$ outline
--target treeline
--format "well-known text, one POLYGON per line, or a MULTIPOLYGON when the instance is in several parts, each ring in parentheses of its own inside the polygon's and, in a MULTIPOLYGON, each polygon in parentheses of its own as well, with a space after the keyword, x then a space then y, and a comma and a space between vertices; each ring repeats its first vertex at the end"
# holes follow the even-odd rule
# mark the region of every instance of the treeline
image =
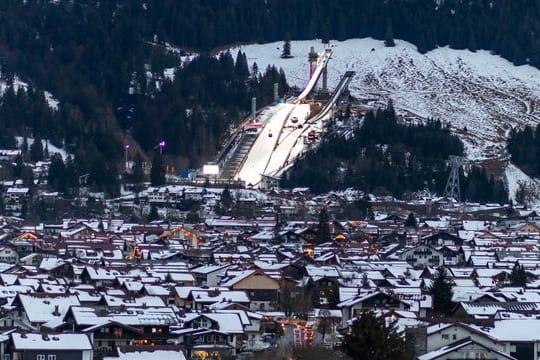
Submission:
POLYGON ((88 175, 88 183, 96 190, 104 190, 112 194, 118 191, 118 172, 122 169, 125 143, 131 143, 131 159, 138 153, 147 162, 159 141, 166 140, 165 154, 169 165, 178 169, 198 166, 215 154, 230 124, 249 112, 251 96, 257 96, 259 107, 272 101, 273 83, 278 82, 281 96, 289 90, 284 73, 273 67, 265 69, 249 68, 245 54, 227 52, 217 57, 202 55, 182 64, 181 52, 173 52, 158 44, 150 44, 154 37, 144 37, 144 17, 136 9, 142 5, 136 2, 75 2, 8 1, 0 3, 0 13, 5 21, 0 22, 0 60, 2 80, 8 86, 0 100, 0 124, 3 130, 0 140, 1 147, 14 148, 15 136, 44 139, 74 156, 66 162, 57 158, 54 174, 63 174, 62 169, 69 169, 68 181, 59 180, 51 181, 59 189, 78 186, 80 176, 88 175), (56 111, 50 108, 42 90, 49 90, 60 102, 56 111), (29 85, 21 86, 17 76, 29 85), (60 166, 58 160, 64 162, 64 167, 60 166))
POLYGON ((139 8, 139 13, 146 13, 146 31, 161 38, 183 46, 206 49, 239 42, 264 42, 284 40, 285 34, 290 33, 292 39, 312 39, 316 38, 344 40, 348 38, 369 37, 380 39, 397 37, 416 44, 422 53, 438 47, 448 45, 457 49, 484 49, 491 50, 517 64, 529 63, 540 67, 540 42, 537 35, 540 31, 540 0, 474 0, 470 1, 448 0, 444 1, 426 0, 405 1, 355 0, 326 1, 322 0, 285 0, 223 1, 201 0, 173 1, 149 0, 147 12, 139 8))
POLYGON ((511 130, 510 135, 507 141, 507 149, 511 157, 512 162, 530 176, 539 177, 540 175, 540 124, 534 129, 528 126, 522 129, 515 128, 511 130))
MULTIPOLYGON (((324 140, 316 150, 310 152, 295 164, 282 181, 282 185, 286 187, 308 186, 316 193, 351 187, 379 195, 393 195, 400 198, 409 193, 428 188, 433 192, 442 194, 449 174, 446 161, 450 155, 463 155, 463 145, 456 135, 452 135, 447 128, 443 128, 439 120, 431 120, 423 125, 406 125, 399 122, 393 109, 390 105, 388 108, 369 113, 365 116, 362 126, 356 130, 353 138, 346 140, 338 136, 332 136, 324 140)), ((502 181, 492 178, 482 168, 474 168, 461 180, 463 199, 474 201, 506 201, 507 195, 502 181)))

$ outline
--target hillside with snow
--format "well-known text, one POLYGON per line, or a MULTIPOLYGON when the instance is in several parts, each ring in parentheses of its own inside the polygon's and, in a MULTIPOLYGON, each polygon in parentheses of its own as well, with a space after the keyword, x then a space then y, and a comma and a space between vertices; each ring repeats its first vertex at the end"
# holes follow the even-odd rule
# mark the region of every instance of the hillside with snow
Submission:
MULTIPOLYGON (((329 89, 336 86, 340 77, 345 71, 352 70, 357 73, 349 88, 353 95, 360 98, 377 98, 382 103, 392 100, 397 111, 408 119, 438 118, 445 123, 464 140, 467 158, 472 161, 497 162, 506 166, 508 155, 505 150, 505 141, 509 128, 530 125, 536 126, 540 121, 540 70, 530 66, 515 66, 507 60, 484 51, 453 50, 447 47, 434 50, 426 54, 420 54, 414 45, 404 41, 396 40, 396 47, 386 48, 382 41, 367 38, 342 41, 331 41, 329 45, 333 52, 329 65, 329 89)), ((283 68, 290 84, 302 87, 308 82, 309 70, 307 62, 307 55, 312 45, 318 53, 325 47, 319 40, 306 41, 293 41, 291 45, 292 59, 280 59, 282 42, 250 45, 233 48, 233 52, 239 49, 246 53, 250 66, 255 61, 260 70, 270 65, 283 68)), ((507 175, 510 189, 514 189, 516 180, 507 175)))

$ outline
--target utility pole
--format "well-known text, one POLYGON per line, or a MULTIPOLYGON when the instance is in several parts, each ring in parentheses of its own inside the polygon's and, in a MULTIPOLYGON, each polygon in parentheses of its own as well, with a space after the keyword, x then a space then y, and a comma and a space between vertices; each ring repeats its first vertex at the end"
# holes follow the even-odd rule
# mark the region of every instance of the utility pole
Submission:
POLYGON ((163 140, 159 142, 158 147, 159 145, 160 156, 162 155, 163 149, 166 145, 166 144, 165 140, 163 140))
POLYGON ((251 102, 252 121, 252 123, 255 123, 256 121, 256 97, 252 97, 251 102))
POLYGON ((447 197, 456 199, 456 201, 461 202, 460 186, 459 177, 459 170, 465 163, 464 159, 461 157, 453 155, 449 157, 448 163, 451 169, 444 192, 444 196, 447 197))
POLYGON ((124 148, 125 152, 125 173, 129 172, 128 171, 128 151, 130 147, 130 144, 125 144, 124 148))

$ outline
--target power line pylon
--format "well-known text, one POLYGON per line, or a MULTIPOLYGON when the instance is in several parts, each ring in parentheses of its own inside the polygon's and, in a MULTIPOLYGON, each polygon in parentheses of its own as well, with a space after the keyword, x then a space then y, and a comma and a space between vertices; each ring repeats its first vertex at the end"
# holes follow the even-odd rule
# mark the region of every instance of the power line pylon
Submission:
POLYGON ((457 156, 453 155, 449 157, 448 163, 451 169, 446 185, 444 193, 444 196, 447 197, 456 199, 456 201, 461 202, 460 189, 459 174, 459 170, 465 163, 464 158, 457 156))

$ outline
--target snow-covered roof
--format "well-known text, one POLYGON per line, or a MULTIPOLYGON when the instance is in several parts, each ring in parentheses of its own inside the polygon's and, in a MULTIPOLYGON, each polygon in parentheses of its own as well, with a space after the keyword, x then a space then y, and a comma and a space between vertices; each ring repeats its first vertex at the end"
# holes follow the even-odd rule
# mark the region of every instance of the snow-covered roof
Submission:
POLYGON ((64 351, 73 350, 90 350, 93 348, 89 338, 86 334, 74 333, 70 333, 52 334, 46 335, 30 333, 23 334, 15 332, 10 335, 13 342, 14 349, 18 351, 31 350, 66 350, 64 351))

